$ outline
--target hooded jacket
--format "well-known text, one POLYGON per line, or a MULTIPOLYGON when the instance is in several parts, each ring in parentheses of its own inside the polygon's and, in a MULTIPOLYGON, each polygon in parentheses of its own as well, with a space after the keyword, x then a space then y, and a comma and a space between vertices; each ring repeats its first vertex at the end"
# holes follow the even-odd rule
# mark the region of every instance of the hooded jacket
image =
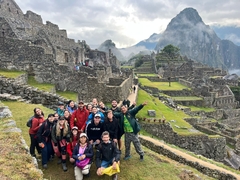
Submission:
POLYGON ((89 114, 89 111, 85 108, 87 107, 83 107, 83 109, 79 109, 79 107, 76 111, 75 110, 71 116, 70 123, 71 130, 73 126, 77 126, 79 130, 81 130, 83 132, 86 126, 86 122, 88 118, 89 114))

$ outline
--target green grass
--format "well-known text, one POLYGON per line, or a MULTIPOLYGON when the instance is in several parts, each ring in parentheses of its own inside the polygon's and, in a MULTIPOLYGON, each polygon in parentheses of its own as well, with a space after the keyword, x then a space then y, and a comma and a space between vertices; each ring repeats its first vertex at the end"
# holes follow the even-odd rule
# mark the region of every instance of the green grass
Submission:
POLYGON ((75 102, 78 101, 78 94, 76 92, 66 91, 57 91, 57 95, 58 94, 63 97, 67 99, 75 101, 75 102))
POLYGON ((179 90, 188 89, 188 87, 181 84, 177 82, 171 82, 171 86, 169 88, 169 82, 152 82, 146 78, 139 78, 139 83, 141 83, 141 85, 145 86, 149 86, 157 88, 160 90, 172 90, 176 91, 179 90))
MULTIPOLYGON (((139 162, 139 155, 135 151, 132 146, 131 152, 132 158, 127 161, 121 160, 119 179, 124 180, 153 180, 151 179, 166 180, 179 179, 179 175, 182 171, 182 169, 187 169, 193 171, 194 174, 198 174, 202 179, 209 180, 214 179, 204 175, 192 168, 188 166, 181 164, 166 157, 158 154, 144 147, 142 148, 145 152, 145 158, 143 162, 139 162)), ((30 143, 29 139, 28 128, 26 125, 28 118, 33 115, 33 109, 37 107, 41 108, 45 114, 45 118, 48 113, 52 113, 52 110, 44 107, 40 105, 32 104, 26 104, 22 102, 17 102, 3 101, 3 104, 8 106, 12 112, 13 118, 16 122, 17 126, 22 130, 22 134, 28 145, 30 143)), ((7 174, 10 179, 37 179, 34 175, 32 170, 29 170, 29 159, 22 155, 18 157, 21 157, 25 159, 15 165, 15 155, 13 153, 5 156, 4 155, 0 157, 1 166, 0 171, 1 172, 4 167, 4 174, 0 173, 1 180, 4 179, 3 175, 7 174), (30 172, 31 177, 25 178, 21 177, 19 172, 24 173, 30 172), (14 160, 9 167, 5 167, 5 164, 11 162, 5 162, 6 158, 10 158, 14 160)), ((48 169, 43 169, 44 178, 53 180, 57 180, 59 179, 63 180, 74 179, 74 174, 73 170, 74 166, 67 162, 68 168, 68 172, 63 172, 61 165, 57 165, 57 157, 55 160, 48 163, 48 169)), ((90 174, 90 179, 94 179, 107 180, 112 178, 107 176, 97 177, 96 172, 96 168, 95 163, 91 165, 90 174)), ((0 135, 0 141, 4 140, 4 143, 0 142, 0 144, 4 144, 4 148, 16 142, 16 138, 12 138, 6 141, 7 138, 0 135)), ((124 150, 122 150, 122 158, 124 155, 124 150)), ((16 146, 14 146, 14 152, 16 152, 16 146)), ((40 169, 42 164, 39 164, 40 169)))
POLYGON ((203 100, 203 98, 195 96, 185 96, 183 97, 170 97, 175 101, 190 101, 203 100))
POLYGON ((18 77, 18 76, 23 74, 27 72, 14 70, 0 69, 0 75, 1 75, 8 78, 14 78, 18 77))
POLYGON ((135 67, 133 66, 121 66, 121 68, 126 69, 131 69, 135 67))
POLYGON ((34 78, 34 76, 28 76, 28 84, 31 86, 38 88, 40 90, 46 91, 48 92, 52 92, 52 90, 54 87, 54 85, 47 83, 41 83, 37 82, 34 78))
POLYGON ((216 110, 214 108, 206 107, 199 107, 193 106, 189 106, 190 109, 191 107, 191 111, 199 111, 212 112, 216 110))
POLYGON ((155 110, 156 114, 156 119, 163 119, 161 118, 165 117, 166 121, 171 123, 173 130, 179 134, 184 135, 196 135, 200 133, 194 133, 187 130, 192 128, 192 126, 183 119, 190 116, 181 111, 176 111, 171 108, 170 108, 164 104, 156 98, 152 96, 151 96, 146 92, 140 89, 138 92, 138 99, 137 104, 140 104, 144 102, 145 101, 149 102, 148 103, 142 110, 138 112, 137 117, 140 118, 144 118, 144 117, 148 118, 152 118, 153 117, 149 117, 147 113, 147 110, 155 110), (175 122, 170 122, 170 120, 175 120, 175 122))
POLYGON ((145 73, 147 74, 141 73, 142 74, 139 73, 136 75, 140 77, 141 76, 156 77, 158 76, 158 74, 151 74, 145 73))

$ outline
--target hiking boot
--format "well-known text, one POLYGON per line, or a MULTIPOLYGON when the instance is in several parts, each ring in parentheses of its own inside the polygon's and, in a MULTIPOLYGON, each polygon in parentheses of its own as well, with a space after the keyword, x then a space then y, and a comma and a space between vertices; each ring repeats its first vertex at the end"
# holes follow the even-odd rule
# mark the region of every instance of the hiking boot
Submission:
POLYGON ((67 163, 62 163, 62 167, 64 171, 67 171, 68 170, 66 164, 67 163))
POLYGON ((57 162, 57 164, 61 164, 62 163, 62 159, 60 157, 57 162))
POLYGON ((144 156, 142 155, 140 155, 140 161, 143 161, 144 160, 144 156))
POLYGON ((127 160, 131 158, 131 156, 129 155, 127 156, 126 157, 125 155, 124 160, 127 160))
POLYGON ((47 169, 47 164, 44 164, 43 167, 45 169, 47 169))
POLYGON ((113 177, 113 180, 117 180, 118 178, 117 174, 115 174, 111 177, 113 177))
POLYGON ((36 154, 31 154, 32 157, 36 157, 36 154))

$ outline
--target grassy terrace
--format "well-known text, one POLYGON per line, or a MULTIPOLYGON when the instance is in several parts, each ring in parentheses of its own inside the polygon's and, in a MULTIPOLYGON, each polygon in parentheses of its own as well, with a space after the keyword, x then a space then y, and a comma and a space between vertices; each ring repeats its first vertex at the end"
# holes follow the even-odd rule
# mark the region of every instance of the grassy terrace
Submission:
MULTIPOLYGON (((179 163, 159 154, 155 153, 144 147, 143 148, 146 154, 144 162, 139 162, 139 156, 133 148, 131 151, 132 158, 128 161, 121 160, 121 171, 119 175, 119 179, 124 180, 132 179, 133 180, 150 180, 154 179, 165 180, 179 179, 179 175, 183 169, 187 169, 192 171, 197 174, 203 179, 208 180, 214 179, 204 175, 192 168, 179 163)), ((37 180, 39 179, 30 168, 30 164, 31 160, 30 156, 26 154, 22 154, 21 156, 17 156, 16 149, 19 145, 18 134, 10 137, 6 137, 8 134, 0 135, 0 148, 3 143, 5 148, 3 156, 0 157, 1 166, 0 169, 0 179, 30 179, 37 180), (10 148, 14 144, 14 149, 10 148), (27 172, 30 175, 26 176, 27 172)), ((40 105, 32 104, 26 104, 22 102, 15 102, 3 101, 3 104, 8 106, 12 112, 13 118, 16 122, 17 126, 22 130, 22 134, 28 145, 30 144, 28 129, 26 122, 30 116, 32 116, 34 107, 40 107, 43 111, 46 116, 53 111, 40 105)), ((48 169, 43 169, 44 178, 53 180, 57 180, 59 179, 63 180, 74 179, 74 174, 73 170, 74 166, 67 162, 68 167, 68 171, 64 172, 61 167, 61 165, 57 165, 57 157, 54 161, 50 161, 48 165, 48 169)), ((91 167, 90 172, 90 179, 108 180, 113 178, 107 176, 97 177, 96 172, 96 167, 94 162, 91 167)), ((124 149, 121 151, 123 152, 122 157, 124 157, 124 149)), ((39 166, 41 169, 41 162, 39 162, 39 166)), ((0 130, 2 131, 2 126, 0 126, 0 130)))
POLYGON ((144 86, 149 86, 158 88, 160 90, 179 90, 188 89, 188 87, 181 84, 177 82, 171 82, 171 86, 169 88, 169 83, 167 82, 152 82, 146 78, 139 78, 139 83, 140 83, 144 86))
POLYGON ((147 74, 142 73, 138 73, 137 76, 139 77, 144 76, 153 77, 157 77, 159 75, 157 74, 151 74, 145 73, 147 74))
POLYGON ((28 84, 31 86, 38 88, 39 90, 48 91, 46 92, 51 92, 54 87, 55 86, 49 83, 40 83, 35 80, 34 76, 28 76, 28 84))
POLYGON ((189 106, 190 109, 191 107, 191 111, 199 111, 212 112, 216 110, 213 108, 203 107, 189 106))
POLYGON ((163 116, 165 117, 166 121, 171 123, 173 130, 178 133, 182 135, 196 135, 200 133, 194 133, 189 131, 188 129, 190 129, 193 127, 183 119, 186 117, 190 117, 187 115, 182 111, 176 111, 171 108, 170 108, 164 104, 156 98, 151 96, 146 92, 142 90, 139 90, 138 93, 138 102, 136 103, 140 104, 147 100, 148 104, 143 110, 139 111, 139 112, 137 115, 138 118, 143 118, 145 117, 150 118, 147 113, 147 109, 156 111, 156 119, 160 119, 164 117, 163 116), (169 121, 171 120, 175 120, 175 122, 171 122, 169 121))
POLYGON ((203 98, 195 96, 186 96, 182 97, 173 97, 171 98, 175 101, 190 101, 203 100, 203 98))
POLYGON ((24 71, 10 70, 4 69, 0 69, 0 75, 4 76, 8 78, 15 78, 19 76, 20 75, 24 74, 25 72, 24 71))

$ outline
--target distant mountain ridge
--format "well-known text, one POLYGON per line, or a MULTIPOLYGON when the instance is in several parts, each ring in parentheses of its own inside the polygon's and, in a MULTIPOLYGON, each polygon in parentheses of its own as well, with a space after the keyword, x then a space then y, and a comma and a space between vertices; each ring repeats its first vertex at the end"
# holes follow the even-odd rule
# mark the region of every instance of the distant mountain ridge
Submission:
POLYGON ((98 50, 103 51, 107 53, 109 53, 109 49, 111 49, 111 52, 114 53, 112 54, 116 56, 119 61, 121 61, 125 60, 125 59, 121 53, 116 47, 114 42, 111 40, 107 40, 101 44, 98 48, 98 50))
POLYGON ((168 25, 166 29, 162 34, 156 47, 155 50, 160 50, 164 47, 169 44, 179 47, 182 55, 186 55, 187 57, 213 67, 220 67, 218 68, 226 67, 229 69, 236 68, 240 68, 240 55, 238 52, 240 51, 240 47, 234 44, 227 40, 221 40, 211 28, 203 22, 201 18, 196 10, 192 8, 187 8, 182 11, 175 17, 171 21, 168 25))

